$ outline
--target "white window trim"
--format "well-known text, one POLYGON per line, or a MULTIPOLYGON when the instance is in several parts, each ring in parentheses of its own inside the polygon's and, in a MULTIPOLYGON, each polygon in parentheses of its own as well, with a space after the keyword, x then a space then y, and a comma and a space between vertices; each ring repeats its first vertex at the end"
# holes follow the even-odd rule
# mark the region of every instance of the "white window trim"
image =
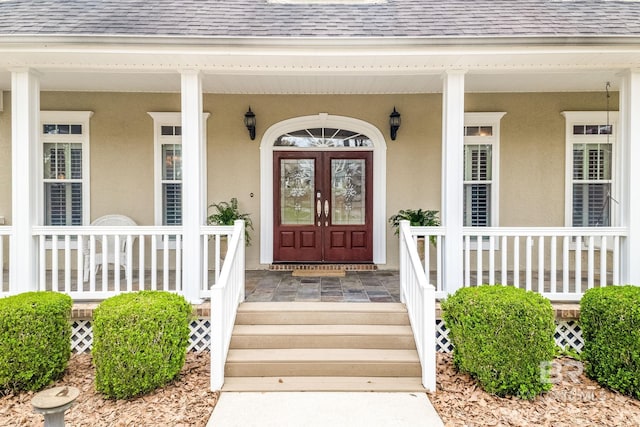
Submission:
MULTIPOLYGON (((175 136, 163 136, 161 133, 161 126, 181 126, 181 112, 147 112, 153 118, 154 136, 154 224, 157 226, 162 226, 163 215, 162 198, 162 171, 160 166, 162 161, 162 143, 169 138, 175 140, 171 143, 182 144, 182 137, 177 141, 175 136)), ((203 113, 203 122, 206 122, 211 113, 203 113)), ((203 130, 203 137, 206 142, 207 135, 206 125, 203 130)), ((170 243, 175 245, 175 242, 170 243)))
MULTIPOLYGON (((565 227, 573 227, 573 145, 576 143, 600 143, 607 142, 607 135, 573 135, 573 129, 574 125, 584 125, 607 124, 607 111, 564 111, 560 113, 565 117, 565 227)), ((619 184, 615 178, 617 171, 617 162, 616 154, 619 143, 618 136, 618 111, 609 111, 609 124, 612 125, 612 133, 609 137, 609 141, 612 145, 611 172, 611 190, 612 198, 617 200, 618 188, 619 184)), ((612 226, 616 225, 618 216, 617 213, 618 207, 616 203, 611 203, 610 221, 612 226)))
POLYGON ((38 199, 38 210, 43 222, 44 214, 44 176, 43 153, 43 144, 50 142, 59 142, 82 143, 82 160, 83 164, 82 173, 83 210, 82 217, 82 225, 88 225, 90 221, 90 119, 93 115, 93 111, 40 111, 40 126, 39 130, 40 140, 38 147, 38 157, 39 161, 38 170, 38 174, 40 181, 38 199), (43 129, 43 124, 69 124, 81 124, 83 131, 81 135, 77 135, 67 134, 63 135, 49 134, 44 134, 43 129))
POLYGON ((500 123, 502 118, 507 112, 481 112, 477 113, 465 113, 464 127, 477 126, 488 126, 492 127, 492 136, 464 136, 464 144, 483 145, 492 145, 492 156, 491 203, 491 221, 490 226, 494 227, 499 225, 499 191, 500 137, 500 123))
MULTIPOLYGON (((464 118, 464 126, 492 126, 492 136, 464 136, 464 144, 480 144, 492 146, 492 160, 491 201, 490 210, 491 219, 489 227, 497 227, 499 224, 499 181, 500 147, 500 124, 502 118, 507 112, 466 112, 464 118)), ((482 250, 489 250, 489 241, 482 241, 482 250)), ((470 250, 478 250, 477 242, 471 242, 470 250)), ((496 242, 494 249, 499 249, 499 242, 496 242)), ((465 164, 461 165, 464 174, 465 164)), ((477 229, 483 227, 473 227, 477 229)), ((464 191, 463 187, 460 191, 464 191)))

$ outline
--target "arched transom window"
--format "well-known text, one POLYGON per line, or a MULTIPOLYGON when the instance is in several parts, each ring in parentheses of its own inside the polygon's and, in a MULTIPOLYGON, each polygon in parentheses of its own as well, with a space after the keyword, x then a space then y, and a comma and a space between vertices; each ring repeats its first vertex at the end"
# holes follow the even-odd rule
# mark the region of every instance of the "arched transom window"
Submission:
POLYGON ((273 145, 277 147, 317 148, 346 148, 350 149, 365 148, 373 148, 373 143, 369 137, 361 133, 351 131, 342 129, 330 128, 309 128, 286 133, 278 137, 273 145))

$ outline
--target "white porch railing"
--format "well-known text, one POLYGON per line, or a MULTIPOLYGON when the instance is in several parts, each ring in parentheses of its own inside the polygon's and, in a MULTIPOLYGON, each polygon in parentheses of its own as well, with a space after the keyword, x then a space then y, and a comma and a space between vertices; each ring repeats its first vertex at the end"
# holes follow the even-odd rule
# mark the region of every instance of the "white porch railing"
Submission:
POLYGON ((9 287, 8 272, 8 267, 9 252, 11 249, 11 240, 12 228, 9 226, 2 226, 0 229, 0 297, 8 295, 10 291, 9 287), (4 261, 6 256, 7 262, 4 261))
MULTIPOLYGON (((466 287, 489 283, 500 283, 538 292, 554 301, 579 301, 586 289, 620 284, 620 250, 627 233, 626 228, 614 227, 573 228, 569 227, 540 228, 536 227, 464 227, 463 234, 464 281, 461 285, 466 287)), ((442 271, 443 260, 442 251, 446 227, 411 227, 411 234, 416 244, 424 242, 423 269, 430 283, 435 283, 437 298, 445 298, 448 292, 443 282, 442 271)))
POLYGON ((435 392, 436 382, 436 358, 435 335, 435 289, 428 281, 420 261, 413 235, 408 221, 401 221, 400 228, 400 285, 401 301, 406 304, 422 369, 422 384, 428 391, 435 392))
MULTIPOLYGON (((236 316, 238 306, 245 299, 245 244, 244 221, 235 221, 232 234, 228 242, 228 248, 220 274, 211 290, 211 391, 221 390, 224 381, 224 369, 236 316)), ((202 233, 206 234, 209 227, 202 227, 202 233)), ((216 245, 220 244, 216 240, 216 245)))
MULTIPOLYGON (((68 294, 75 300, 101 300, 121 293, 142 290, 162 290, 180 293, 184 291, 182 280, 183 257, 182 244, 182 226, 137 226, 117 227, 107 226, 59 227, 42 227, 32 229, 38 241, 39 254, 38 279, 40 290, 51 290, 68 294)), ((203 298, 210 298, 209 289, 217 282, 221 272, 225 249, 220 241, 229 241, 234 230, 234 226, 203 226, 201 231, 203 242, 203 272, 199 295, 203 298)))
POLYGON ((108 226, 54 227, 33 227, 33 234, 38 238, 39 256, 39 289, 66 293, 76 300, 101 300, 121 293, 142 290, 162 290, 182 293, 181 273, 182 261, 182 227, 169 227, 142 226, 112 227, 108 226))
POLYGON ((537 292, 554 301, 579 301, 587 289, 620 284, 620 252, 622 240, 626 237, 626 229, 597 227, 589 228, 500 228, 465 228, 463 232, 464 238, 464 286, 499 283, 507 284, 537 292), (484 250, 477 250, 479 246, 484 250))

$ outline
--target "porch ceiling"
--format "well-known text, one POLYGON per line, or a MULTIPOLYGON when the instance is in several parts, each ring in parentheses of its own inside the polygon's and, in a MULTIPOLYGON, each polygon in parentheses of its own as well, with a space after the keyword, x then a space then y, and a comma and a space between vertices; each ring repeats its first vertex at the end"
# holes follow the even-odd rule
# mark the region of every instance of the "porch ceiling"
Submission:
POLYGON ((47 44, 29 46, 0 44, 0 90, 10 90, 10 69, 29 67, 41 72, 41 90, 73 91, 180 92, 180 69, 198 69, 203 71, 203 90, 207 93, 250 94, 405 94, 442 92, 442 71, 456 69, 467 70, 466 91, 474 92, 601 91, 608 80, 617 89, 617 75, 621 70, 640 67, 640 45, 567 46, 420 46, 402 45, 399 40, 397 45, 371 46, 338 46, 334 45, 304 46, 156 46, 47 44))

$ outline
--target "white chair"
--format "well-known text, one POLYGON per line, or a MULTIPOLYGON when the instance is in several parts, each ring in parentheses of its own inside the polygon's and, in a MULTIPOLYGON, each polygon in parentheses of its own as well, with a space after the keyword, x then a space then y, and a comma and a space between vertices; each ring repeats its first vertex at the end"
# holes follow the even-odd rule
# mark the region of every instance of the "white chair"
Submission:
MULTIPOLYGON (((120 235, 119 247, 115 249, 115 235, 106 236, 106 242, 103 242, 103 236, 96 236, 96 242, 100 244, 101 252, 97 252, 98 244, 96 244, 95 265, 95 273, 105 263, 115 265, 116 256, 117 257, 120 267, 124 269, 126 275, 130 267, 127 262, 127 240, 126 235, 120 235), (103 260, 103 254, 105 250, 105 243, 108 250, 107 260, 103 260)), ((130 218, 123 215, 105 215, 94 220, 91 224, 93 226, 108 226, 112 227, 133 226, 138 225, 130 218)), ((84 268, 84 281, 89 281, 90 265, 90 249, 88 240, 85 245, 84 268)), ((132 236, 131 244, 134 243, 137 236, 132 236)))

